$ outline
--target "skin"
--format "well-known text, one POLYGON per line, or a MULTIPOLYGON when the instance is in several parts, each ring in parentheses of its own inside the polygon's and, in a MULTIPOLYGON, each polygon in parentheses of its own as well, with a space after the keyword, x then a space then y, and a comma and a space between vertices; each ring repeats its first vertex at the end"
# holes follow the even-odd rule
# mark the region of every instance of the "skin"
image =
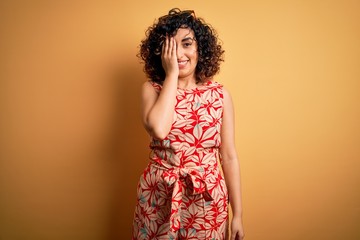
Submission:
MULTIPOLYGON (((162 48, 162 65, 165 71, 166 75, 161 92, 158 94, 149 82, 144 82, 142 90, 142 118, 145 128, 150 135, 158 139, 164 139, 170 131, 173 120, 173 112, 175 107, 177 88, 184 88, 188 89, 197 87, 195 74, 195 70, 198 59, 197 43, 193 40, 195 36, 193 30, 186 28, 179 28, 174 37, 167 37, 162 48)), ((233 215, 231 223, 231 240, 240 239, 244 239, 244 233, 242 221, 242 208, 241 197, 240 174, 238 159, 235 146, 234 133, 234 113, 232 100, 228 91, 223 88, 224 98, 224 105, 223 120, 221 132, 222 144, 220 149, 220 153, 222 157, 222 166, 226 183, 228 188, 233 215)))
POLYGON ((232 209, 233 215, 230 228, 231 232, 231 240, 239 239, 242 240, 244 237, 244 231, 242 221, 242 212, 241 189, 239 163, 236 150, 235 144, 234 131, 235 133, 234 124, 234 112, 232 100, 230 95, 228 91, 224 89, 223 91, 224 95, 224 101, 223 106, 224 106, 222 127, 221 130, 221 137, 222 141, 220 149, 220 153, 222 158, 222 166, 226 183, 229 193, 230 200, 230 204, 232 209))

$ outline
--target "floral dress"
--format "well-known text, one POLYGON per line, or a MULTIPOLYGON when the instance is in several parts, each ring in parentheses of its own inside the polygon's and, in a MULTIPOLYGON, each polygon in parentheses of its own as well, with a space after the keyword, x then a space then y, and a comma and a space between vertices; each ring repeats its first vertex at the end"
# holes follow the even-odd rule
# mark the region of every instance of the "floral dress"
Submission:
MULTIPOLYGON (((135 209, 133 227, 133 239, 141 240, 164 239, 197 239, 204 240, 214 239, 219 240, 224 239, 228 223, 228 194, 226 184, 218 164, 220 159, 219 148, 221 144, 220 132, 222 123, 223 109, 223 88, 218 82, 208 81, 207 83, 194 89, 177 89, 176 101, 173 124, 167 137, 162 140, 152 138, 150 144, 150 161, 140 178, 137 190, 137 203, 135 209)), ((161 92, 161 85, 150 81, 157 92, 161 92)))

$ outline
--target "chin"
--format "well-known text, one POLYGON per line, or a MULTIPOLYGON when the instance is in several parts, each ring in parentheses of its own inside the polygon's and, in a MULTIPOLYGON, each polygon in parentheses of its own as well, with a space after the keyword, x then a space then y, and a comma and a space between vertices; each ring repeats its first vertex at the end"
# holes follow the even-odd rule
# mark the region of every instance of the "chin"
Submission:
POLYGON ((191 72, 183 71, 182 73, 181 69, 179 73, 179 78, 184 78, 192 76, 196 77, 195 76, 195 74, 191 72))

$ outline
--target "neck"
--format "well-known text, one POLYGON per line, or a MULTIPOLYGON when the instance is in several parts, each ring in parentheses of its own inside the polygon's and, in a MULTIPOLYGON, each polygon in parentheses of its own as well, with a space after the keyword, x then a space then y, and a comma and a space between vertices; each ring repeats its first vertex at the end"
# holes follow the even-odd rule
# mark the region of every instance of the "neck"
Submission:
POLYGON ((184 89, 188 89, 193 88, 197 86, 196 81, 197 80, 193 77, 189 78, 179 78, 178 81, 178 87, 184 89))

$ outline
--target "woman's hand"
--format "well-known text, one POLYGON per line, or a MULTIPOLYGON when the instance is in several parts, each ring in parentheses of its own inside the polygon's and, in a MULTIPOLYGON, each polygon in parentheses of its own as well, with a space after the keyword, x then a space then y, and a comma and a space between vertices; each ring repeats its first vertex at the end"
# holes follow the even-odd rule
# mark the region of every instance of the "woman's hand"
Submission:
POLYGON ((179 70, 177 58, 177 45, 175 39, 172 37, 166 36, 166 38, 163 44, 162 49, 161 60, 162 58, 162 65, 165 71, 166 76, 172 76, 178 78, 179 72, 179 70))
POLYGON ((243 240, 244 238, 244 230, 243 228, 242 219, 239 217, 234 216, 231 223, 231 240, 243 240))

